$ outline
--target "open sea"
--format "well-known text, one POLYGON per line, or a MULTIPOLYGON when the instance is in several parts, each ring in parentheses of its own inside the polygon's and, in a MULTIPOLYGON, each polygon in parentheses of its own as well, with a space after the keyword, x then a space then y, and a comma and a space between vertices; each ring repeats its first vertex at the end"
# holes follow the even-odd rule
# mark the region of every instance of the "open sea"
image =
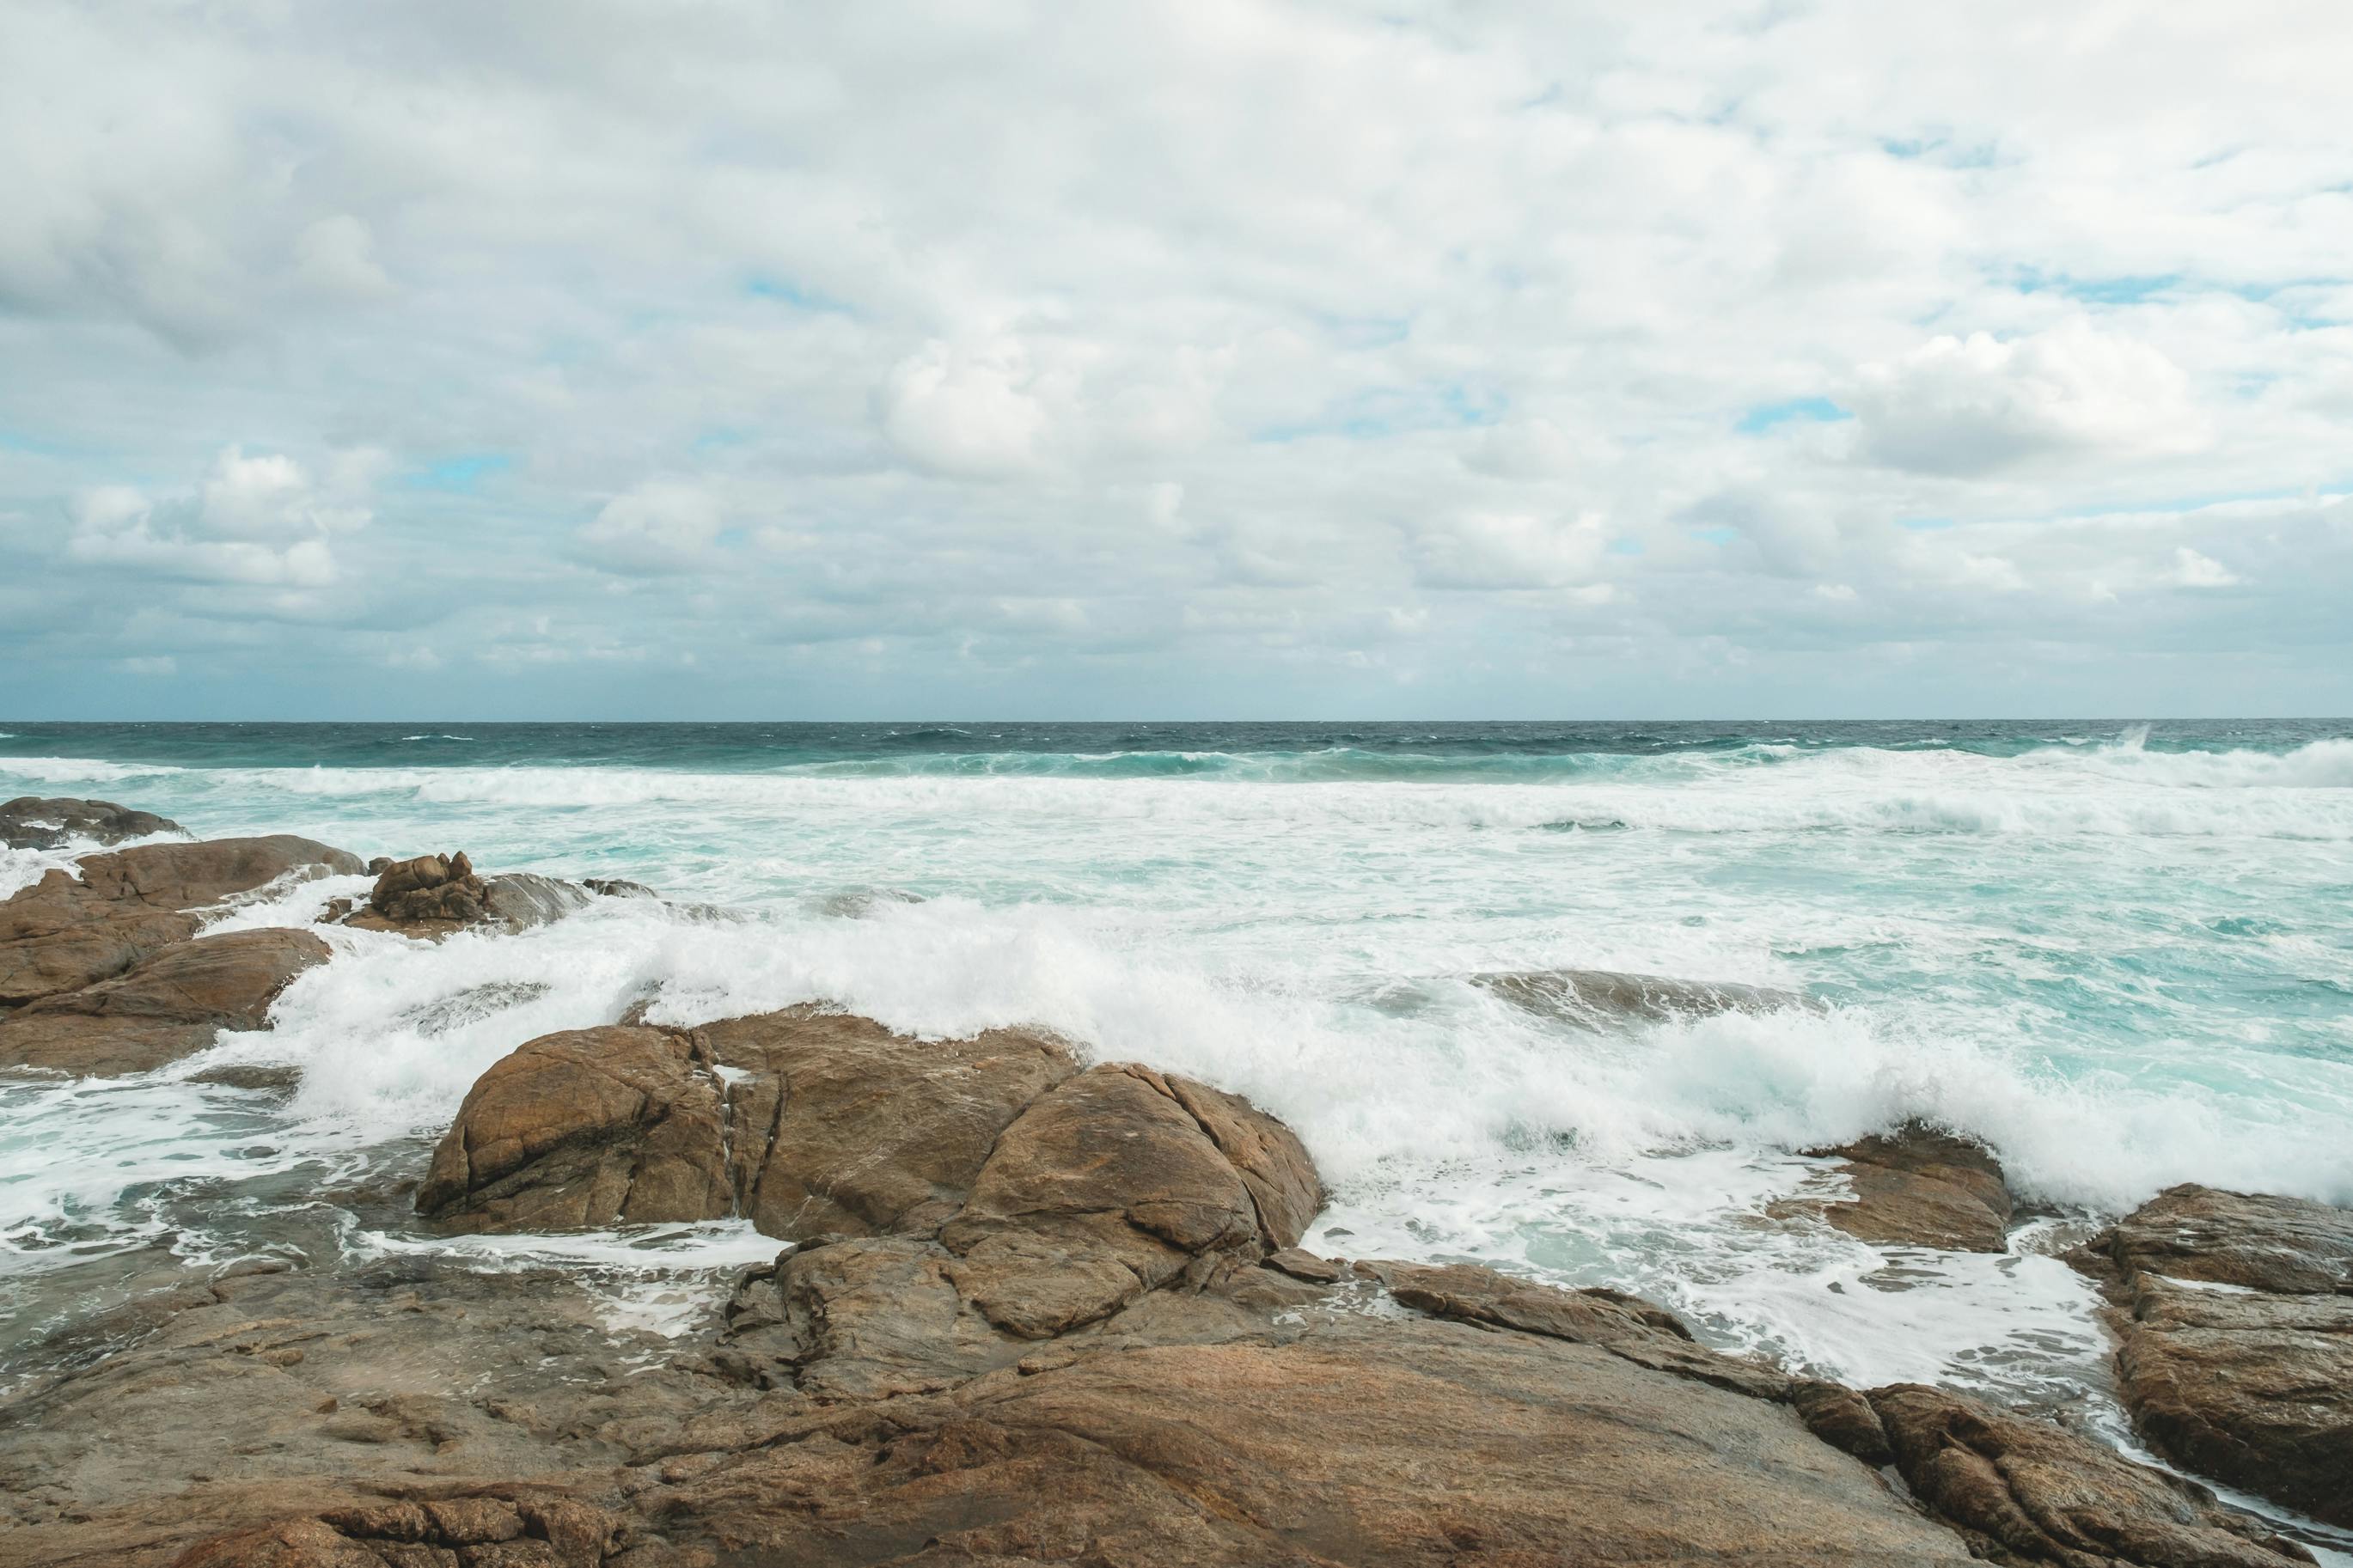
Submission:
MULTIPOLYGON (((607 1021, 649 994, 656 1021, 685 1023, 819 999, 927 1037, 1023 1024, 1246 1094, 1299 1130, 1335 1195, 1307 1245, 1326 1254, 1472 1259, 1558 1282, 1626 1287, 1672 1306, 1705 1337, 1861 1384, 1931 1378, 2115 1427, 2091 1289, 2052 1254, 2169 1184, 2190 1180, 2353 1204, 2353 721, 1802 723, 58 725, 0 721, 0 793, 91 795, 169 815, 199 837, 292 831, 371 856, 467 848, 481 868, 640 880, 672 902, 613 900, 539 931, 428 944, 334 928, 335 961, 300 978, 276 1005, 276 1026, 142 1079, 0 1083, 0 1341, 30 1333, 57 1304, 37 1282, 118 1258, 218 1258, 285 1247, 297 1211, 351 1254, 442 1246, 570 1259, 611 1279, 617 1313, 656 1324, 775 1245, 725 1224, 615 1238, 436 1242, 333 1195, 414 1174, 475 1076, 525 1038, 607 1021), (1918 1116, 1993 1146, 2035 1217, 2001 1258, 1880 1249, 1768 1210, 1836 1184, 1817 1148, 1918 1116), (1797 989, 1825 1005, 1586 1031, 1514 1005, 1471 976, 1567 966, 1797 989), (229 1061, 299 1065, 291 1096, 190 1081, 229 1061)), ((301 922, 365 879, 334 879, 223 916, 232 925, 301 922)), ((0 851, 0 896, 72 854, 0 851)))

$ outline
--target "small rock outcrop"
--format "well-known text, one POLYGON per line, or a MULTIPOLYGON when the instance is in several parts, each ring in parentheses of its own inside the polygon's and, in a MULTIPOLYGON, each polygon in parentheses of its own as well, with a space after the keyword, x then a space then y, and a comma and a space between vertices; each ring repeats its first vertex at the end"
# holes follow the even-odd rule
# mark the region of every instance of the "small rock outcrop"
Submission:
POLYGON ((0 804, 0 846, 16 849, 59 849, 78 840, 105 847, 128 839, 185 831, 168 818, 108 802, 76 798, 22 796, 0 804))
POLYGON ((1731 1012, 1763 1013, 1789 1008, 1820 1009, 1820 1004, 1795 991, 1738 984, 1702 982, 1644 974, 1583 969, 1480 973, 1471 976, 1471 983, 1522 1008, 1586 1029, 1601 1030, 1628 1022, 1661 1023, 1731 1012))
POLYGON ((156 951, 193 937, 204 923, 196 911, 287 878, 358 873, 363 864, 344 851, 290 835, 150 845, 85 857, 75 874, 57 869, 0 905, 0 1006, 16 1006, 115 977, 156 951))
POLYGON ((113 1076, 149 1071, 211 1046, 220 1032, 264 1029, 269 1005, 294 977, 331 956, 327 944, 308 931, 263 928, 202 937, 164 948, 113 979, 37 1000, 0 1020, 0 1069, 28 1068, 85 1076, 113 1076))
POLYGON ((1993 1253, 2004 1252, 2014 1205, 1998 1160, 1981 1143, 1914 1121, 1888 1134, 1873 1134, 1840 1147, 1807 1151, 1810 1155, 1841 1159, 1840 1170, 1852 1187, 1852 1197, 1823 1205, 1822 1215, 1831 1225, 1860 1239, 1878 1244, 1993 1253))
POLYGON ((2139 1430, 2154 1448, 2187 1467, 2338 1524, 2353 1525, 2353 1212, 2302 1200, 2184 1185, 2169 1189, 2090 1243, 2084 1262, 2107 1278, 2120 1343, 2116 1363, 2122 1394, 2139 1430))
POLYGON ((447 855, 430 854, 405 860, 371 863, 378 877, 364 907, 353 912, 331 911, 331 917, 355 927, 436 940, 469 927, 495 926, 512 932, 544 925, 587 906, 595 895, 590 889, 526 871, 484 878, 477 873, 465 851, 447 855))

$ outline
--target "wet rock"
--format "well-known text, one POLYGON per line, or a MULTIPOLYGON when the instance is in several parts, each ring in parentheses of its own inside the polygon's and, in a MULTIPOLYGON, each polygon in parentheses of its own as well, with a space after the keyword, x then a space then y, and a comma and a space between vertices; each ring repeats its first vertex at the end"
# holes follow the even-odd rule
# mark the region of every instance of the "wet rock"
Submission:
POLYGON ((2311 1561, 2302 1549, 2276 1539, 2253 1520, 2220 1508, 2200 1486, 2127 1461, 2114 1451, 2047 1423, 2012 1416, 1947 1391, 1914 1384, 1873 1390, 1868 1396, 1888 1438, 1899 1471, 1914 1494, 1965 1534, 1983 1556, 2084 1565, 2121 1562, 2159 1568, 2279 1568, 2283 1563, 2311 1561))
POLYGON ((542 1037, 495 1063, 469 1091, 452 1127, 437 1146, 426 1179, 417 1193, 417 1209, 456 1231, 528 1231, 720 1217, 732 1210, 720 1081, 706 1071, 690 1039, 679 1033, 644 1026, 614 1026, 542 1037))
POLYGON ((2116 1363, 2122 1396, 2142 1435, 2158 1451, 2194 1469, 2339 1524, 2353 1524, 2353 1213, 2297 1199, 2183 1185, 2168 1190, 2089 1244, 2094 1262, 2109 1271, 2120 1345, 2116 1363))
POLYGON ((659 900, 659 895, 655 889, 643 884, 623 879, 604 879, 592 878, 584 879, 582 886, 589 892, 600 897, 659 900))
POLYGON ((517 931, 545 925, 586 907, 595 896, 582 887, 531 872, 506 873, 485 880, 483 904, 487 916, 517 931))
POLYGON ((2155 1448, 2194 1470, 2289 1504, 2329 1522, 2353 1526, 2353 1294, 2283 1295, 2181 1286, 2145 1273, 2135 1279, 2116 1364, 2123 1394, 2139 1429, 2155 1448))
POLYGON ((331 950, 316 935, 299 930, 260 929, 199 938, 164 948, 116 978, 36 1001, 0 1020, 0 1068, 30 1068, 88 1076, 112 1076, 148 1071, 212 1046, 220 1032, 267 1028, 269 1005, 295 976, 329 958, 331 950))
POLYGON ((109 802, 74 798, 23 796, 0 804, 0 846, 19 849, 58 849, 76 841, 109 846, 131 838, 185 831, 170 819, 109 802))
POLYGON ((276 837, 150 845, 86 857, 74 875, 56 870, 0 905, 0 1005, 17 1005, 115 977, 154 952, 195 935, 202 923, 195 911, 285 879, 357 873, 361 863, 345 852, 299 837, 276 837))
POLYGON ((1727 983, 1711 983, 1598 970, 1564 969, 1474 974, 1471 983, 1525 1009, 1585 1028, 1601 1030, 1630 1021, 1658 1023, 1730 1012, 1762 1013, 1788 1008, 1818 1009, 1820 1005, 1801 994, 1781 989, 1727 983))
POLYGON ((464 851, 447 856, 427 855, 399 861, 370 862, 378 878, 364 908, 353 913, 330 910, 326 918, 360 928, 437 940, 470 927, 493 925, 513 933, 544 925, 587 907, 595 895, 586 888, 527 871, 484 878, 478 874, 464 851))
POLYGON ((1889 1134, 1873 1134, 1838 1148, 1808 1151, 1809 1154, 1842 1159, 1841 1170, 1854 1189, 1852 1199, 1827 1205, 1821 1212, 1828 1223, 1857 1238, 1878 1244, 1995 1253, 2005 1251, 2013 1205, 1998 1161, 1982 1144, 1913 1121, 1889 1134))
POLYGON ((2149 1273, 2290 1294, 2353 1290, 2353 1211, 2284 1196, 2232 1193, 2192 1184, 2168 1189, 2105 1232, 2093 1244, 2126 1274, 2149 1273))

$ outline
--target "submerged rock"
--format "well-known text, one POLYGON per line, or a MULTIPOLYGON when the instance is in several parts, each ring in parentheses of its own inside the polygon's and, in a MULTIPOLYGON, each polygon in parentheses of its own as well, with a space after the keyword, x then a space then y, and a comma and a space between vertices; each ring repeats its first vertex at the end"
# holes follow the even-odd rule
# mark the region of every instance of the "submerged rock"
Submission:
POLYGON ((1821 1215, 1831 1225, 1862 1240, 1881 1244, 1992 1253, 2004 1252, 2014 1205, 1998 1160, 1981 1143, 1917 1122, 1909 1122, 1888 1134, 1873 1134, 1840 1147, 1807 1151, 1811 1155, 1841 1159, 1840 1170, 1852 1186, 1853 1197, 1824 1205, 1821 1215))
POLYGON ((267 1027, 269 1005, 294 977, 331 956, 327 945, 310 931, 263 928, 200 938, 164 948, 116 978, 36 1001, 0 1020, 0 1068, 32 1068, 90 1076, 112 1076, 148 1071, 212 1046, 220 1031, 252 1031, 267 1027))
POLYGON ((86 857, 76 876, 58 869, 0 904, 0 1005, 18 1005, 120 975, 152 952, 195 936, 203 922, 195 911, 286 878, 357 873, 362 863, 343 851, 291 835, 153 845, 86 857))
POLYGON ((124 839, 185 831, 170 819, 109 802, 66 797, 23 796, 0 804, 0 846, 19 849, 58 849, 79 839, 102 846, 119 843, 124 839))
POLYGON ((2353 1524, 2353 1212, 2300 1200, 2185 1185, 2169 1189, 2089 1244, 2090 1263, 2109 1270, 2120 1344, 2116 1363, 2123 1398, 2141 1433, 2157 1450, 2194 1469, 2339 1524, 2353 1524))
POLYGON ((1523 1008, 1588 1029, 1603 1029, 1628 1021, 1656 1023, 1732 1012, 1763 1013, 1789 1008, 1819 1009, 1820 1005, 1802 994, 1774 988, 1727 983, 1710 983, 1598 970, 1565 969, 1471 975, 1471 983, 1523 1008))

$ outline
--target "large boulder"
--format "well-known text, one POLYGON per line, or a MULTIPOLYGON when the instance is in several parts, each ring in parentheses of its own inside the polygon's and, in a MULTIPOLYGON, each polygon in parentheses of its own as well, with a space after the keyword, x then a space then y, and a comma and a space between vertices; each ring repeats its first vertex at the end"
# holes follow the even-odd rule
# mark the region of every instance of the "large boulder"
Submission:
POLYGON ((344 851, 293 836, 148 845, 84 858, 76 875, 57 869, 0 905, 0 1005, 15 1006, 120 975, 150 953, 195 935, 203 923, 197 911, 287 878, 359 873, 364 865, 344 851))
POLYGON ((77 841, 110 846, 126 839, 184 831, 179 825, 164 817, 109 802, 74 798, 23 796, 0 804, 0 846, 18 849, 58 849, 77 841))
POLYGON ((681 1031, 630 1025, 543 1037, 494 1065, 470 1091, 417 1195, 419 1211, 449 1229, 496 1231, 742 1215, 779 1239, 934 1229, 958 1208, 1000 1131, 1041 1089, 1077 1069, 1064 1047, 1036 1036, 999 1030, 963 1041, 913 1042, 865 1020, 796 1009, 681 1031), (710 1181, 672 1181, 679 1160, 712 1173, 710 1181))
POLYGON ((1847 1145, 1807 1152, 1816 1156, 1839 1159, 1852 1195, 1822 1206, 1822 1216, 1835 1227, 1873 1244, 1995 1253, 2005 1251, 2013 1206, 1999 1161, 1980 1143, 1918 1122, 1909 1122, 1889 1134, 1873 1134, 1847 1145))
POLYGON ((2151 1447, 2188 1467, 2339 1524, 2353 1524, 2353 1212, 2297 1199, 2184 1185, 2169 1189, 2094 1240, 2087 1261, 2110 1278, 2120 1343, 2116 1365, 2124 1401, 2151 1447))
POLYGON ((309 931, 262 928, 204 937, 165 947, 115 978, 37 1000, 0 1020, 0 1068, 30 1068, 90 1076, 114 1076, 152 1070, 211 1046, 221 1031, 253 1031, 267 1027, 269 1005, 294 977, 331 956, 326 943, 309 931))
POLYGON ((722 1217, 734 1204, 725 1163, 726 1114, 720 1083, 686 1036, 653 1027, 617 1026, 543 1036, 499 1061, 470 1089, 454 1124, 438 1144, 416 1200, 420 1213, 441 1216, 453 1231, 536 1231, 722 1217))

